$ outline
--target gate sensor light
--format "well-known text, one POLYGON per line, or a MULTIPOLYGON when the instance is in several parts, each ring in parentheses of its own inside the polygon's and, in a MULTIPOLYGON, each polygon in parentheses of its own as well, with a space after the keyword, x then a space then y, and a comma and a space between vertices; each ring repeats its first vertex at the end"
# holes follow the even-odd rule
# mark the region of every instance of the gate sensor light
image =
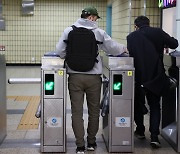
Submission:
POLYGON ((122 95, 122 74, 114 74, 113 79, 113 95, 122 95))
POLYGON ((45 86, 44 84, 45 88, 45 95, 54 95, 54 74, 45 74, 45 86))
POLYGON ((45 90, 53 90, 54 88, 54 82, 46 82, 45 86, 45 90))

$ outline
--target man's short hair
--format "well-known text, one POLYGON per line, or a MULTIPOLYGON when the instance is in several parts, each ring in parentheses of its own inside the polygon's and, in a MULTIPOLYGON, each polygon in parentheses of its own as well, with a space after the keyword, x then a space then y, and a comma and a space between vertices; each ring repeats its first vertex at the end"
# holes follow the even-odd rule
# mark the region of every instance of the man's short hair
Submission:
POLYGON ((140 28, 145 26, 149 26, 150 24, 150 20, 145 16, 139 16, 135 19, 134 23, 136 26, 140 28))
POLYGON ((88 14, 83 11, 82 10, 81 18, 85 18, 85 19, 92 14, 88 14))

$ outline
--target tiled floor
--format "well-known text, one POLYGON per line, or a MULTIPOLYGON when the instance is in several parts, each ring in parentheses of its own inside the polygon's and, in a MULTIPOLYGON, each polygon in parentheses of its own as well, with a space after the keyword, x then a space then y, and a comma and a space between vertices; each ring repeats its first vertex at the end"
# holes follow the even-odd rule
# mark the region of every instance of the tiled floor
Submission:
MULTIPOLYGON (((27 101, 22 102, 14 101, 11 99, 7 99, 7 107, 8 111, 7 118, 7 136, 4 141, 0 146, 0 154, 40 154, 40 129, 28 130, 17 130, 17 127, 20 121, 23 112, 27 104, 27 101)), ((150 142, 148 128, 146 128, 146 140, 140 141, 142 140, 134 139, 135 146, 134 153, 139 154, 171 154, 176 153, 172 147, 160 136, 160 141, 162 145, 162 148, 155 150, 150 147, 149 142, 150 142)), ((7 96, 40 96, 40 84, 7 84, 7 96)), ((10 78, 40 78, 40 67, 25 66, 17 67, 7 66, 7 80, 10 78)), ((72 131, 71 124, 71 117, 70 112, 67 112, 67 153, 71 154, 75 153, 75 139, 72 131)), ((88 152, 86 153, 99 154, 106 154, 107 152, 104 142, 102 138, 102 126, 101 124, 102 120, 100 117, 100 128, 97 137, 97 141, 98 147, 95 152, 88 152)), ((87 111, 84 115, 85 120, 85 124, 87 127, 87 111)), ((67 110, 70 111, 70 105, 68 97, 67 106, 67 110)), ((148 115, 145 118, 146 124, 148 127, 148 120, 149 116, 148 115)), ((85 112, 86 110, 86 106, 85 104, 85 112)))

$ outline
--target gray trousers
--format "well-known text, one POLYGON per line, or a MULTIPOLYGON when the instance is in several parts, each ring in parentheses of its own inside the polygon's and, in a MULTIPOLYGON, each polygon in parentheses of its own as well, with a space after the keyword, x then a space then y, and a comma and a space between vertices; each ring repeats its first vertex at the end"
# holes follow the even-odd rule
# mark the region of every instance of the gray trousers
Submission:
POLYGON ((72 117, 72 126, 76 140, 76 144, 78 148, 79 147, 85 146, 84 136, 85 134, 84 128, 83 111, 84 95, 86 94, 87 105, 88 109, 88 117, 87 138, 87 142, 91 144, 93 144, 96 140, 96 135, 98 131, 99 127, 99 123, 100 105, 101 84, 102 82, 101 77, 100 75, 96 75, 76 74, 69 74, 68 83, 69 92, 70 96, 71 103, 72 117))

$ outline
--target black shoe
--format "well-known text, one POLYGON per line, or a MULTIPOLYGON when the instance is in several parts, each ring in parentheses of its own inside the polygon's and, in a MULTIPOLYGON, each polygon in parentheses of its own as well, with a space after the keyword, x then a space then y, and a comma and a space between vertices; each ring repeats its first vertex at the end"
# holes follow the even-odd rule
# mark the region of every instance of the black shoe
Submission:
POLYGON ((81 146, 83 147, 77 147, 76 149, 76 153, 79 154, 84 154, 85 152, 85 146, 81 146))
POLYGON ((96 141, 94 144, 92 144, 88 143, 87 148, 88 151, 94 151, 97 147, 96 141))
POLYGON ((151 143, 149 144, 153 147, 151 148, 156 148, 156 149, 161 147, 161 145, 159 141, 158 136, 152 136, 151 139, 151 143))
POLYGON ((135 131, 134 134, 138 139, 145 139, 145 135, 144 132, 141 132, 135 131))
POLYGON ((170 85, 170 90, 173 89, 175 89, 177 86, 177 80, 175 78, 171 77, 169 77, 170 85))

